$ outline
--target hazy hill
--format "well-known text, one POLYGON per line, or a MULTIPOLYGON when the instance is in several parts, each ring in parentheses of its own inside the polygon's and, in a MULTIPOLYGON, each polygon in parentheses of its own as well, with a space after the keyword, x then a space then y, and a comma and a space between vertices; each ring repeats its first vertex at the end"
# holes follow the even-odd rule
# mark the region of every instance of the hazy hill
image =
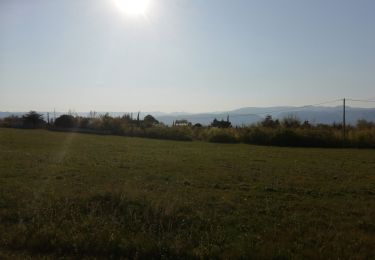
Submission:
MULTIPOLYGON (((271 115, 275 118, 281 119, 287 116, 293 115, 297 117, 301 120, 307 120, 314 124, 321 123, 330 124, 335 122, 337 123, 342 122, 342 106, 338 107, 264 107, 266 108, 252 107, 242 108, 230 111, 218 113, 192 114, 178 115, 180 116, 170 115, 162 115, 157 118, 164 123, 171 124, 176 119, 186 119, 194 123, 209 124, 214 118, 226 120, 228 114, 230 116, 230 120, 233 125, 244 125, 255 123, 260 121, 267 115, 271 115)), ((346 119, 348 124, 355 124, 360 119, 365 119, 369 121, 375 121, 375 108, 362 108, 346 107, 346 119)))

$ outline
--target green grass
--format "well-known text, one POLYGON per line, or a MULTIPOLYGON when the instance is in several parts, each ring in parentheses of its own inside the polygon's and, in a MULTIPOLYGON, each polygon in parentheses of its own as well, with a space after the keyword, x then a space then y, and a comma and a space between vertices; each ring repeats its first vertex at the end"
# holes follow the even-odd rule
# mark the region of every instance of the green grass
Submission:
POLYGON ((71 133, 50 132, 43 130, 0 129, 0 258, 54 257, 102 258, 117 257, 142 258, 279 258, 371 258, 375 256, 375 151, 350 149, 316 149, 263 147, 241 144, 215 144, 200 142, 182 142, 71 133))

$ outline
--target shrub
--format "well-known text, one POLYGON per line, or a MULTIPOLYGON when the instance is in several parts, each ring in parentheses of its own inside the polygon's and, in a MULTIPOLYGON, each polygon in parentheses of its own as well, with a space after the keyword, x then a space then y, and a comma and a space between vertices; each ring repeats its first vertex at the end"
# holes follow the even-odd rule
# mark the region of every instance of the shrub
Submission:
POLYGON ((3 127, 9 127, 18 128, 22 127, 23 123, 22 118, 13 115, 11 116, 6 117, 2 120, 1 125, 3 127))
POLYGON ((89 128, 90 120, 89 118, 81 117, 79 117, 78 120, 78 127, 83 128, 89 128))
POLYGON ((211 128, 208 133, 207 139, 209 142, 222 143, 234 143, 238 142, 233 132, 228 129, 211 128))
POLYGON ((358 130, 354 131, 353 130, 348 133, 348 145, 353 147, 364 148, 375 148, 375 129, 366 129, 362 130, 358 130))
POLYGON ((290 128, 278 128, 252 127, 240 129, 240 140, 245 143, 248 143, 262 145, 290 146, 315 147, 335 147, 342 146, 342 140, 338 134, 333 131, 328 129, 310 128, 298 128, 294 129, 290 128))
POLYGON ((271 138, 271 142, 273 145, 282 146, 300 146, 302 143, 303 138, 297 133, 297 131, 285 128, 281 128, 277 130, 271 138))
POLYGON ((158 126, 146 128, 143 128, 123 125, 122 132, 122 134, 126 136, 139 137, 170 140, 188 141, 192 141, 192 134, 190 129, 189 128, 181 127, 175 128, 177 127, 170 127, 158 126))
POLYGON ((245 143, 248 143, 262 145, 270 145, 271 143, 271 139, 273 130, 269 129, 266 129, 262 127, 252 127, 246 129, 242 131, 241 137, 241 141, 245 143))
POLYGON ((374 122, 370 122, 366 120, 362 119, 363 120, 358 120, 357 124, 357 128, 361 130, 366 129, 368 129, 375 128, 375 124, 374 122))
POLYGON ((192 141, 192 137, 190 129, 182 127, 177 128, 175 127, 152 127, 150 128, 146 128, 144 131, 144 136, 142 137, 155 138, 171 140, 190 141, 192 141))

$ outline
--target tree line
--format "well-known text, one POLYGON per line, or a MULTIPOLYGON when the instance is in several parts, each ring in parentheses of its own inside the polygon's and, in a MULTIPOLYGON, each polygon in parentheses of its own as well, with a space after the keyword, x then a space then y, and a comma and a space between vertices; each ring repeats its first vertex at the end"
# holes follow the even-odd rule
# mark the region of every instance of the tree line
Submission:
POLYGON ((128 136, 188 141, 197 140, 224 143, 245 143, 261 145, 288 146, 313 147, 346 147, 375 148, 375 123, 360 119, 355 126, 347 126, 345 136, 343 133, 344 129, 341 124, 312 124, 307 121, 302 121, 291 115, 280 120, 268 115, 260 123, 239 127, 233 127, 229 119, 223 120, 214 119, 210 125, 192 124, 186 120, 177 120, 170 126, 160 123, 153 115, 148 115, 141 119, 139 113, 134 119, 132 114, 126 114, 116 117, 111 116, 107 113, 100 115, 93 113, 86 117, 69 114, 65 114, 51 120, 46 121, 43 115, 32 111, 20 117, 12 116, 0 119, 0 126, 4 127, 25 128, 44 128, 56 131, 72 131, 101 134, 108 134, 128 136))

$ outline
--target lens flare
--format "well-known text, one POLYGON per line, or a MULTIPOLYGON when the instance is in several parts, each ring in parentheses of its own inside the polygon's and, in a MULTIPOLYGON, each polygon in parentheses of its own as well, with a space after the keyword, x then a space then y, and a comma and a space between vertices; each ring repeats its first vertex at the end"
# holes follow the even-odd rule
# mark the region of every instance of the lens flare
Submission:
POLYGON ((150 4, 150 0, 113 0, 119 11, 129 16, 136 16, 145 15, 148 9, 150 4))

